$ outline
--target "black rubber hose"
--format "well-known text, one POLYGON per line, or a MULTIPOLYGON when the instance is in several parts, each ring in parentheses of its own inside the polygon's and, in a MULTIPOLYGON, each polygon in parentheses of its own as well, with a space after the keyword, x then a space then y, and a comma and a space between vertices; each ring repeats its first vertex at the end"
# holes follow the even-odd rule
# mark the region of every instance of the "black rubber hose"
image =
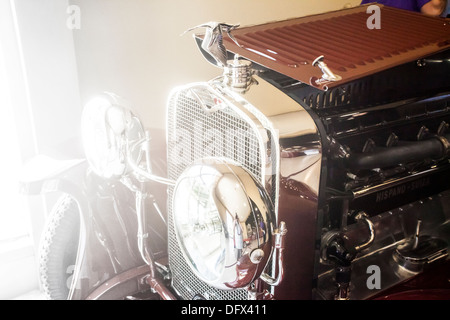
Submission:
MULTIPOLYGON (((446 156, 447 151, 442 141, 436 137, 433 137, 426 140, 411 142, 401 142, 396 146, 376 149, 375 151, 366 153, 351 153, 345 161, 347 167, 349 168, 363 170, 377 168, 383 168, 412 162, 423 161, 427 159, 437 160, 446 156)), ((444 138, 450 141, 450 134, 444 136, 444 138)))

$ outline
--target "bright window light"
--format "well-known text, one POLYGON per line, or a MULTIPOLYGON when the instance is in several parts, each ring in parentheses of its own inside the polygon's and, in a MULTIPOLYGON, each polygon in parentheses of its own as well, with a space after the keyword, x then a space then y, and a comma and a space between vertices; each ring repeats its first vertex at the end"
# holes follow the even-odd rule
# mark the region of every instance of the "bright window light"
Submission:
POLYGON ((16 121, 13 114, 10 96, 10 90, 4 71, 4 59, 0 59, 0 145, 2 150, 0 158, 0 244, 14 240, 29 235, 30 223, 23 197, 19 191, 19 177, 22 164, 20 157, 18 134, 16 126, 16 121))

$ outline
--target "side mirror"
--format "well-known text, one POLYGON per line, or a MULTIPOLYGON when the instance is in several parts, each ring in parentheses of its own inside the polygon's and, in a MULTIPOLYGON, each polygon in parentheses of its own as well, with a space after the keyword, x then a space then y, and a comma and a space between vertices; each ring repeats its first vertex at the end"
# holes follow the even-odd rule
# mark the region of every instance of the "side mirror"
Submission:
POLYGON ((82 138, 85 155, 93 171, 99 176, 107 179, 112 178, 119 178, 130 172, 130 167, 128 164, 128 158, 133 157, 137 159, 141 157, 140 149, 130 153, 129 146, 146 137, 145 132, 142 124, 139 118, 132 112, 128 102, 116 95, 111 93, 105 93, 96 97, 87 103, 83 111, 81 123, 82 138))

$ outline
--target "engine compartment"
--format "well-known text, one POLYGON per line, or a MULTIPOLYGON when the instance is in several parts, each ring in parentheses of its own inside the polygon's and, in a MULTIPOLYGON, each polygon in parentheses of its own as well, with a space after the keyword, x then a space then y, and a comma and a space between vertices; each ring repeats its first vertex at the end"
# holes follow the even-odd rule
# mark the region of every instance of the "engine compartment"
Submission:
MULTIPOLYGON (((429 58, 431 64, 423 65, 424 61, 415 61, 326 92, 320 91, 278 74, 263 70, 275 85, 302 104, 312 115, 321 131, 325 158, 322 168, 323 175, 319 198, 320 243, 316 265, 316 299, 334 299, 339 291, 341 277, 346 278, 347 299, 365 299, 383 297, 382 293, 388 289, 394 292, 396 287, 408 280, 413 283, 416 277, 426 275, 428 270, 444 264, 448 257, 448 244, 450 240, 450 209, 449 205, 450 171, 448 148, 450 113, 449 79, 445 77, 449 70, 448 51, 429 58), (324 258, 324 251, 337 237, 345 253, 352 257, 345 262, 324 258), (381 286, 374 289, 367 284, 371 266, 375 266, 379 272, 381 286), (373 230, 354 217, 359 213, 366 214, 373 230), (360 250, 354 249, 367 242, 371 236, 370 244, 360 250), (406 253, 400 249, 409 246, 410 250, 406 253), (430 82, 424 79, 437 79, 430 82)), ((448 281, 432 289, 448 290, 448 281)))

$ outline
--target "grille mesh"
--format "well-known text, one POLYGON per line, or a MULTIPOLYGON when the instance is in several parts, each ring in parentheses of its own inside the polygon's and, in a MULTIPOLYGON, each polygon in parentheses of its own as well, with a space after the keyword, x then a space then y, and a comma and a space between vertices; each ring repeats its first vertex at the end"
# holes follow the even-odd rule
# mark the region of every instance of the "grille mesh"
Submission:
MULTIPOLYGON (((228 158, 239 163, 261 180, 262 170, 262 154, 258 136, 240 114, 236 112, 232 106, 228 105, 207 85, 199 85, 178 90, 170 96, 168 109, 168 143, 169 157, 168 174, 169 178, 176 180, 188 165, 198 159, 211 156, 228 158)), ((247 299, 247 289, 239 289, 230 291, 215 289, 197 278, 185 261, 178 245, 173 223, 172 208, 172 200, 173 188, 169 188, 168 200, 169 218, 169 262, 172 273, 172 284, 183 299, 193 299, 198 293, 210 300, 238 300, 247 299)))

